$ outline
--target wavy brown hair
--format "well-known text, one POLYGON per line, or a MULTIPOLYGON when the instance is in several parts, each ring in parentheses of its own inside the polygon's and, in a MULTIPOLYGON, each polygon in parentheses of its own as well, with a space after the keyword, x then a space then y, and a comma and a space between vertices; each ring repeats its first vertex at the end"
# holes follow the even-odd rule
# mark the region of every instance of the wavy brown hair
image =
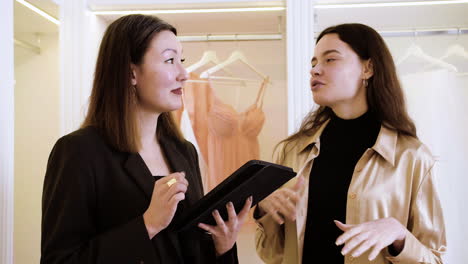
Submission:
MULTIPOLYGON (((389 50, 381 36, 372 28, 362 24, 352 23, 350 24, 342 24, 330 27, 321 32, 317 39, 316 44, 323 37, 328 34, 337 34, 342 41, 348 44, 355 53, 359 56, 361 60, 371 60, 374 74, 368 81, 368 85, 366 91, 366 97, 369 110, 373 112, 382 124, 383 126, 396 131, 401 134, 417 138, 416 127, 407 112, 404 95, 396 72, 396 68, 393 59, 389 50)), ((283 160, 290 144, 296 143, 299 138, 310 136, 314 134, 318 128, 332 116, 332 109, 325 106, 320 106, 319 108, 310 112, 304 119, 299 129, 296 133, 281 141, 277 146, 284 144, 283 150, 279 157, 283 160)))
MULTIPOLYGON (((141 65, 150 43, 157 34, 162 31, 170 31, 177 35, 176 29, 166 22, 156 17, 144 15, 129 15, 120 18, 109 25, 103 37, 100 47, 96 65, 93 85, 87 114, 81 128, 92 126, 97 128, 104 136, 110 145, 121 151, 136 153, 140 149, 139 130, 136 112, 137 100, 136 91, 131 84, 131 64, 141 65)), ((156 136, 159 140, 163 134, 173 138, 178 141, 184 140, 170 113, 162 113, 158 119, 156 136)))

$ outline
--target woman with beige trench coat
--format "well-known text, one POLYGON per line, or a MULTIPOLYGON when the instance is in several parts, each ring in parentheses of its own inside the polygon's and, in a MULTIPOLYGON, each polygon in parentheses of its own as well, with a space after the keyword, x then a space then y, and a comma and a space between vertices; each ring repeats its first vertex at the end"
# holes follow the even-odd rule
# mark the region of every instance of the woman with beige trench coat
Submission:
POLYGON ((370 27, 360 24, 343 24, 325 29, 317 39, 311 70, 311 88, 314 100, 320 107, 306 116, 299 131, 281 142, 276 162, 293 168, 299 175, 259 204, 254 215, 257 221, 256 242, 258 255, 267 263, 354 263, 358 264, 373 263, 379 264, 394 263, 442 263, 441 255, 445 252, 446 242, 443 216, 434 180, 433 168, 435 161, 427 147, 418 140, 415 125, 407 114, 404 97, 390 52, 379 34, 370 27))

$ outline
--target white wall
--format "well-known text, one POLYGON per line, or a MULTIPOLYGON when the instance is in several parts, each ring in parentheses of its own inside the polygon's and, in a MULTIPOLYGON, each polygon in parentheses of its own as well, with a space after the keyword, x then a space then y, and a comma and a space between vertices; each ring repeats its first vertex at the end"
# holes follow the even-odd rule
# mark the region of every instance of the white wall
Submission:
POLYGON ((15 178, 14 253, 15 264, 22 264, 39 263, 40 253, 40 236, 42 188, 48 156, 55 142, 59 136, 60 119, 59 96, 59 78, 58 35, 44 35, 41 40, 42 51, 40 55, 31 52, 20 47, 16 47, 15 56, 15 77, 16 81, 15 94, 15 178))

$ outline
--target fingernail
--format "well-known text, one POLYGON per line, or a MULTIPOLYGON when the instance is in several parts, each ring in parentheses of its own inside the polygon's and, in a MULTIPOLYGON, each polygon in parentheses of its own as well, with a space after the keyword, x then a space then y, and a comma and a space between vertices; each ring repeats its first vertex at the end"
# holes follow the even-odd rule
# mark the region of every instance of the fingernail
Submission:
POLYGON ((181 172, 182 176, 186 177, 185 176, 185 171, 183 171, 181 172))
POLYGON ((229 202, 228 205, 229 207, 233 207, 233 203, 231 202, 229 202))
POLYGON ((250 203, 253 199, 253 197, 251 195, 249 198, 250 203))

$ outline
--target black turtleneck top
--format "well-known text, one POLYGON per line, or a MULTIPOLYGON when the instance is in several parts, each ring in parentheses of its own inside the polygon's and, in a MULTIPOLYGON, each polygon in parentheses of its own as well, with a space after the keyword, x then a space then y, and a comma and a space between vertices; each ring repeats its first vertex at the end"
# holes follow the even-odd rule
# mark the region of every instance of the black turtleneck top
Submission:
POLYGON ((305 233, 302 264, 317 263, 317 260, 327 260, 326 263, 339 264, 344 263, 344 257, 340 254, 341 248, 335 245, 336 238, 343 233, 335 224, 334 219, 346 223, 346 215, 347 193, 356 164, 367 149, 375 144, 381 125, 377 118, 372 112, 369 111, 356 119, 345 120, 333 115, 330 121, 320 136, 320 154, 315 158, 310 175, 309 186, 308 208, 305 233))

